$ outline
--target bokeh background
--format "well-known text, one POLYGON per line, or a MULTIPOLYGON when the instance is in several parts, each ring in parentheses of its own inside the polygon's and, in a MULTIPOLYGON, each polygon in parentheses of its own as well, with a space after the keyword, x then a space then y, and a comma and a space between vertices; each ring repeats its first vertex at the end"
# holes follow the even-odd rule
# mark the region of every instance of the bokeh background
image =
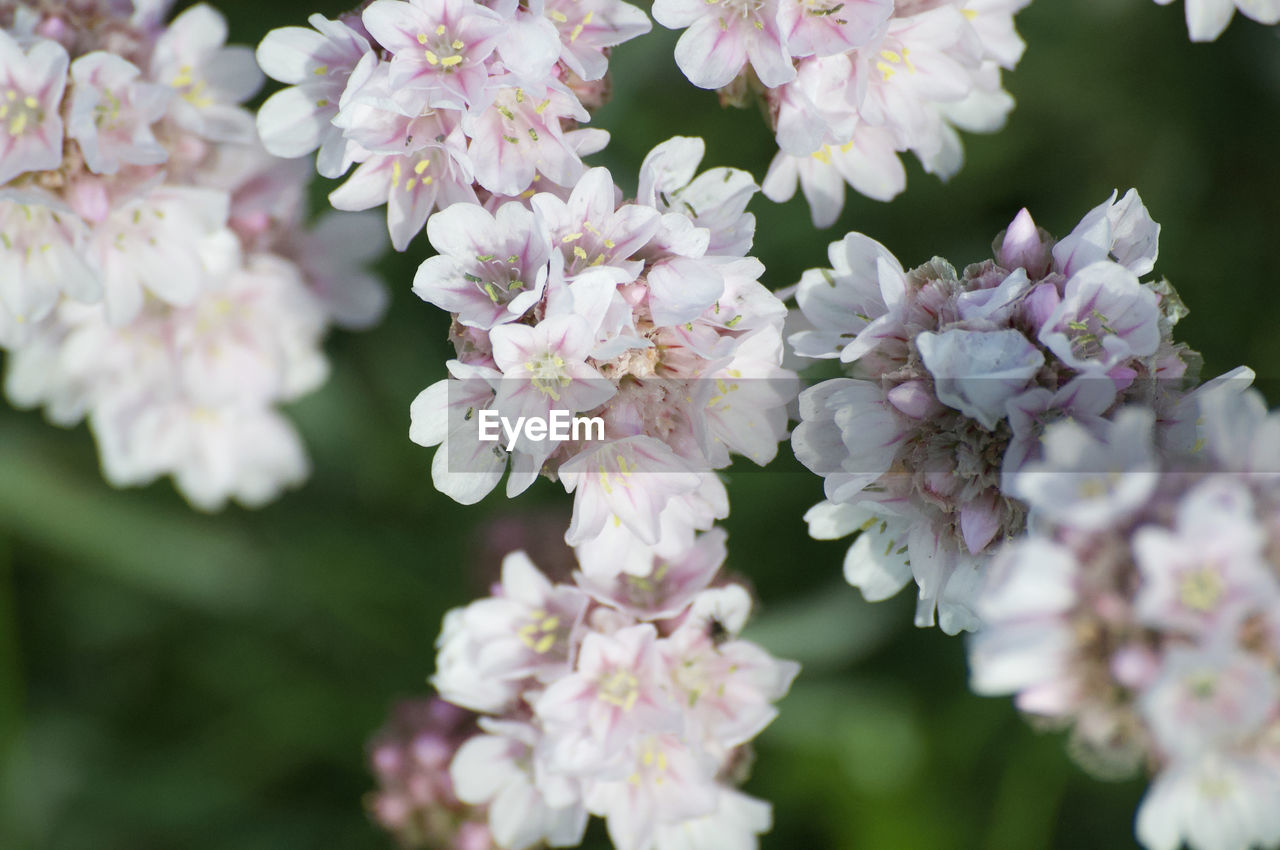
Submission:
MULTIPOLYGON (((569 498, 546 481, 514 503, 496 495, 466 510, 432 490, 428 452, 407 441, 409 403, 419 390, 443 376, 446 318, 410 294, 412 272, 430 249, 423 238, 380 265, 394 295, 388 319, 371 333, 333 337, 331 382, 292 410, 312 451, 315 472, 308 486, 264 510, 197 515, 163 482, 141 491, 115 491, 102 482, 87 429, 61 430, 0 404, 0 848, 7 850, 271 850, 390 847, 364 814, 364 743, 397 698, 425 695, 441 614, 482 594, 504 546, 557 538, 567 524, 569 498)), ((1178 332, 1205 355, 1207 375, 1247 362, 1265 378, 1280 375, 1280 267, 1280 36, 1240 17, 1217 44, 1189 44, 1180 8, 1139 0, 1036 0, 1018 19, 1029 50, 1006 84, 1019 104, 1002 134, 967 137, 967 167, 947 185, 911 166, 907 193, 888 205, 851 196, 837 226, 816 232, 800 199, 781 207, 757 198, 757 250, 774 289, 794 282, 803 268, 824 263, 826 243, 858 229, 884 242, 909 266, 941 254, 960 265, 989 256, 991 240, 1023 205, 1058 236, 1113 190, 1136 186, 1163 230, 1157 271, 1172 279, 1192 311, 1178 332)), ((750 791, 774 801, 776 825, 764 848, 940 850, 1129 847, 1142 781, 1101 784, 1069 762, 1060 733, 1033 730, 1005 701, 968 694, 962 641, 910 627, 910 598, 869 607, 839 579, 844 544, 810 542, 800 516, 820 495, 820 482, 803 471, 785 448, 766 473, 740 465, 729 471, 731 567, 752 579, 763 602, 752 635, 778 654, 806 664, 776 723, 761 737, 750 791)), ((709 165, 735 165, 762 178, 775 146, 756 111, 722 111, 715 95, 687 85, 671 59, 675 35, 659 28, 614 53, 614 99, 593 121, 614 134, 611 146, 597 159, 629 187, 646 150, 673 134, 706 138, 709 165)), ((271 28, 341 11, 344 3, 221 0, 236 41, 254 44, 271 28)), ((595 828, 586 846, 609 846, 595 828)), ((330 186, 316 185, 317 211, 330 186)))

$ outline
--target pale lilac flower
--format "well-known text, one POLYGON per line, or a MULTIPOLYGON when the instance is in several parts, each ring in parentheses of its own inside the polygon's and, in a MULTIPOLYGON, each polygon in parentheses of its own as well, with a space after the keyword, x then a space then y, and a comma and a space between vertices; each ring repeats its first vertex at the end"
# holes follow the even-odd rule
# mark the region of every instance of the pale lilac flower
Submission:
POLYGON ((15 327, 14 335, 29 333, 31 325, 50 314, 62 294, 76 301, 91 302, 101 298, 102 286, 97 271, 85 261, 83 254, 90 233, 86 223, 51 196, 40 192, 0 189, 0 267, 0 314, 15 327))
POLYGON ((455 204, 429 219, 428 237, 438 254, 422 263, 414 282, 414 292, 425 301, 457 315, 459 323, 488 331, 498 325, 517 320, 543 296, 549 273, 550 241, 527 208, 515 202, 503 204, 494 216, 474 204, 455 204))
POLYGON ((394 89, 406 89, 420 95, 419 106, 463 109, 480 103, 483 98, 483 88, 489 75, 485 60, 496 47, 504 27, 499 14, 471 0, 447 0, 438 4, 417 0, 376 0, 362 12, 362 20, 370 35, 392 54, 391 83, 394 89))
POLYGON ((591 81, 602 79, 607 71, 608 61, 607 50, 649 32, 652 26, 647 16, 639 8, 619 0, 544 0, 541 13, 553 23, 559 34, 560 47, 559 58, 569 70, 584 80, 591 81))
POLYGON ((322 176, 337 177, 348 168, 348 143, 341 129, 333 124, 349 79, 358 64, 371 51, 367 39, 341 20, 329 20, 315 13, 307 19, 313 28, 287 27, 270 31, 256 50, 257 61, 268 76, 290 86, 269 97, 257 114, 257 125, 264 147, 275 155, 289 158, 303 156, 319 148, 317 169, 322 176))
POLYGON ((1145 457, 1137 485, 1108 481, 1113 492, 1129 491, 1111 511, 1080 512, 1069 497, 1050 494, 1036 509, 1028 538, 1009 544, 998 556, 979 601, 985 628, 969 643, 973 686, 982 693, 1014 693, 1020 709, 1070 728, 1072 751, 1085 767, 1104 776, 1121 776, 1145 766, 1154 777, 1137 815, 1137 838, 1148 849, 1243 850, 1280 842, 1280 822, 1271 803, 1280 791, 1280 765, 1275 758, 1275 733, 1280 715, 1280 669, 1275 665, 1280 636, 1275 618, 1280 580, 1274 559, 1277 488, 1268 445, 1275 443, 1278 423, 1255 391, 1242 391, 1234 379, 1207 386, 1183 399, 1198 420, 1201 439, 1194 445, 1156 440, 1149 413, 1123 409, 1088 452, 1063 454, 1061 443, 1081 440, 1075 423, 1060 422, 1047 427, 1045 460, 1010 475, 1019 489, 1031 475, 1060 476, 1070 483, 1085 455, 1097 460, 1145 457), (1266 461, 1240 460, 1240 444, 1259 447, 1266 461))
POLYGON ((588 813, 603 817, 614 845, 622 850, 755 850, 757 834, 770 828, 769 806, 735 791, 749 742, 772 720, 799 667, 738 636, 750 610, 750 595, 738 584, 706 590, 724 556, 724 533, 718 529, 703 536, 692 549, 673 558, 670 572, 654 569, 651 584, 609 585, 588 570, 574 574, 578 586, 550 585, 521 554, 507 556, 502 585, 492 597, 446 615, 435 681, 461 685, 460 699, 486 701, 496 716, 478 720, 483 733, 462 744, 450 768, 459 801, 488 807, 489 829, 501 847, 568 846, 581 841, 588 813), (522 680, 507 674, 489 675, 492 659, 533 660, 522 680), (584 588, 597 596, 583 616, 584 588), (542 664, 539 646, 555 661, 542 664), (559 600, 577 600, 567 610, 559 600), (546 619, 558 618, 548 631, 546 619))
MULTIPOLYGON (((1246 16, 1260 23, 1271 25, 1280 22, 1280 0, 1185 0, 1185 12, 1188 30, 1192 41, 1214 41, 1225 31, 1237 9, 1246 16)), ((1174 0, 1155 0, 1162 5, 1167 5, 1174 0)))
POLYGON ((256 137, 253 116, 237 105, 251 98, 262 85, 263 77, 257 66, 251 49, 243 46, 226 46, 227 28, 225 18, 210 6, 200 3, 185 10, 175 18, 156 42, 149 69, 151 81, 173 88, 176 93, 171 112, 172 117, 183 129, 214 141, 229 142, 250 142, 256 137))
POLYGON ((998 244, 997 257, 958 271, 940 257, 908 272, 882 245, 858 233, 830 245, 830 268, 808 270, 798 285, 796 300, 809 325, 789 340, 800 356, 841 360, 849 377, 828 380, 803 392, 792 445, 799 460, 823 478, 827 504, 813 516, 810 533, 826 538, 861 532, 845 559, 845 575, 871 599, 886 598, 913 576, 921 591, 916 623, 930 626, 937 615, 947 632, 979 626, 976 598, 986 564, 998 544, 1024 530, 1029 507, 1057 516, 1070 511, 1074 522, 1103 521, 1142 505, 1154 480, 1155 460, 1147 449, 1155 418, 1136 409, 1112 423, 1126 401, 1159 404, 1162 434, 1187 417, 1176 412, 1187 356, 1169 337, 1181 310, 1168 284, 1142 282, 1119 261, 1099 259, 1067 276, 1062 270, 1072 257, 1085 255, 1081 233, 1101 228, 1091 239, 1141 269, 1154 252, 1155 229, 1134 192, 1122 204, 1104 203, 1071 237, 1075 245, 1061 264, 1053 242, 1023 209, 998 244), (1039 437, 1047 424, 1060 420, 1075 420, 1057 433, 1040 461, 1039 437))
POLYGON ((5 184, 24 173, 56 168, 62 161, 63 124, 60 107, 67 81, 68 57, 66 50, 57 42, 41 39, 25 49, 6 31, 0 30, 0 184, 5 184))
POLYGON ((525 723, 486 719, 480 721, 485 733, 472 738, 462 745, 450 768, 453 785, 460 800, 475 805, 488 805, 490 830, 497 844, 506 850, 524 850, 545 841, 554 846, 575 846, 581 842, 587 822, 587 812, 580 802, 554 807, 536 785, 536 776, 530 769, 531 755, 540 738, 538 730, 525 723))
POLYGON ((850 0, 846 2, 828 2, 824 0, 781 0, 778 13, 779 24, 784 34, 788 54, 795 58, 813 55, 826 56, 840 55, 873 42, 876 37, 882 34, 894 12, 894 3, 890 0, 850 0))
POLYGON ((492 93, 484 109, 470 111, 464 116, 463 127, 471 140, 467 151, 472 160, 476 182, 497 195, 516 196, 528 189, 538 174, 559 185, 571 185, 581 176, 584 166, 563 126, 570 121, 586 121, 588 116, 575 97, 561 83, 549 82, 541 89, 523 87, 511 76, 490 79, 492 93))
POLYGON ((545 682, 555 681, 570 670, 571 636, 580 623, 589 601, 584 593, 573 586, 552 586, 523 552, 510 553, 503 561, 501 595, 473 603, 448 620, 440 638, 437 671, 431 683, 445 699, 472 710, 490 713, 503 713, 522 690, 523 679, 533 677, 545 682))
POLYGON ((77 141, 90 170, 100 174, 115 174, 124 163, 135 165, 156 165, 168 160, 168 152, 156 140, 151 125, 166 113, 173 93, 164 87, 139 81, 141 71, 129 62, 111 53, 98 51, 80 57, 71 65, 72 95, 67 131, 69 136, 77 141))
POLYGON ((795 72, 785 45, 785 37, 779 22, 778 0, 717 0, 713 4, 702 0, 656 0, 652 15, 664 26, 674 29, 688 28, 677 43, 675 56, 678 66, 694 85, 710 89, 720 88, 730 82, 749 64, 764 86, 777 86, 794 78, 795 72))
POLYGON ((695 176, 702 141, 673 138, 645 159, 637 202, 619 204, 620 192, 606 169, 589 169, 569 191, 532 193, 525 203, 492 200, 484 207, 459 204, 432 217, 427 231, 440 255, 424 262, 415 281, 417 295, 454 315, 451 337, 460 358, 449 367, 456 379, 429 389, 414 405, 412 439, 424 445, 449 444, 435 455, 433 478, 456 498, 474 502, 492 490, 508 465, 507 495, 520 494, 542 473, 574 492, 574 515, 566 537, 593 578, 650 575, 656 558, 676 557, 729 510, 724 486, 711 471, 729 465, 735 452, 762 464, 771 460, 786 429, 786 406, 798 389, 794 373, 781 367, 784 306, 758 281, 763 265, 746 256, 755 220, 744 209, 756 187, 745 173, 723 168, 695 176), (542 421, 577 413, 587 425, 587 433, 541 431, 542 421), (509 429, 501 442, 479 436, 481 418, 491 427, 496 413, 509 429), (521 430, 520 421, 539 423, 534 433, 521 430))

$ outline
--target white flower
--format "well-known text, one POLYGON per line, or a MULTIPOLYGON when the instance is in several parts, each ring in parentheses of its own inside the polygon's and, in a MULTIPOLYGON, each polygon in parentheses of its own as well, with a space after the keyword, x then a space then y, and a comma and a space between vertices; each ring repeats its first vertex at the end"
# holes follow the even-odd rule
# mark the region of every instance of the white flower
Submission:
POLYGON ((66 83, 69 58, 65 49, 56 42, 39 38, 25 50, 7 31, 0 30, 0 185, 23 173, 56 168, 62 160, 63 123, 59 111, 66 83))
POLYGON ((171 114, 182 128, 214 141, 247 142, 256 138, 253 116, 237 105, 256 94, 263 81, 250 48, 239 46, 225 46, 227 27, 224 17, 208 5, 200 3, 185 10, 174 19, 156 42, 149 69, 152 81, 175 89, 178 96, 173 103, 171 114))
POLYGON ((341 129, 332 124, 349 79, 360 60, 370 52, 369 41, 344 23, 314 14, 307 19, 313 29, 298 27, 279 28, 268 33, 256 51, 257 61, 267 75, 290 86, 272 95, 262 106, 257 117, 257 126, 264 146, 275 155, 290 158, 305 155, 319 148, 317 169, 322 176, 337 177, 348 168, 348 144, 341 129))
MULTIPOLYGON (((1194 41, 1213 41, 1227 28, 1237 8, 1248 17, 1263 24, 1275 24, 1280 22, 1280 0, 1186 0, 1185 13, 1190 38, 1194 41)), ((1155 0, 1162 5, 1168 5, 1173 0, 1155 0)))
POLYGON ((135 165, 155 165, 168 160, 168 152, 155 138, 150 126, 167 112, 173 93, 171 89, 139 81, 141 71, 129 62, 111 53, 96 51, 79 57, 71 66, 73 89, 67 130, 69 136, 78 142, 90 170, 102 174, 115 174, 124 163, 135 165))

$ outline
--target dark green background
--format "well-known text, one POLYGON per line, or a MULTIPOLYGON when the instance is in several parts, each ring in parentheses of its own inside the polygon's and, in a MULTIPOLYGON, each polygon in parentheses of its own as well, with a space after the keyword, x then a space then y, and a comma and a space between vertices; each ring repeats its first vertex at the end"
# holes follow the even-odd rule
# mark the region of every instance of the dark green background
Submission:
MULTIPOLYGON (((429 249, 422 238, 382 266, 395 297, 386 323, 371 333, 332 338, 333 380, 293 410, 313 453, 315 472, 309 485, 264 511, 195 515, 165 482, 141 491, 115 492, 100 480, 91 436, 0 407, 0 848, 75 850, 377 848, 390 844, 365 820, 363 743, 395 698, 425 693, 441 614, 479 594, 495 557, 484 538, 493 519, 513 515, 554 538, 567 524, 568 497, 546 481, 514 503, 498 496, 464 509, 432 490, 428 452, 407 441, 408 405, 418 391, 443 375, 446 321, 409 292, 413 270, 429 249)), ((793 282, 803 268, 825 262, 825 244, 854 228, 880 239, 910 266, 939 253, 960 264, 988 257, 991 239, 1023 205, 1059 236, 1114 189, 1136 186, 1163 229, 1158 271, 1173 279, 1192 311, 1179 333, 1204 352, 1210 374, 1244 362, 1273 377, 1280 354, 1275 246, 1280 237, 1280 42, 1275 31, 1238 18, 1219 43, 1194 46, 1187 41, 1180 3, 1164 9, 1147 0, 1037 0, 1018 20, 1029 51, 1007 85, 1020 102, 1004 133, 966 139, 969 163, 947 186, 911 166, 907 193, 889 205, 851 196, 838 226, 816 233, 801 200, 779 207, 759 197, 757 253, 774 289, 793 282)), ((910 599, 867 607, 839 579, 844 544, 808 541, 800 516, 821 492, 786 449, 767 474, 736 466, 729 476, 731 567, 751 577, 764 601, 754 637, 807 665, 775 724, 762 737, 750 791, 774 801, 777 824, 765 848, 910 848, 914 850, 1127 847, 1142 783, 1101 784, 1068 763, 1061 736, 1035 733, 1004 700, 969 695, 961 641, 910 627, 910 599)), ((673 134, 706 137, 709 165, 739 165, 762 179, 775 145, 756 112, 720 110, 715 95, 689 87, 671 61, 674 34, 661 29, 614 54, 615 99, 593 122, 614 134, 601 162, 627 187, 646 150, 673 134)), ((256 43, 268 30, 341 5, 229 0, 220 4, 239 42, 256 43)))

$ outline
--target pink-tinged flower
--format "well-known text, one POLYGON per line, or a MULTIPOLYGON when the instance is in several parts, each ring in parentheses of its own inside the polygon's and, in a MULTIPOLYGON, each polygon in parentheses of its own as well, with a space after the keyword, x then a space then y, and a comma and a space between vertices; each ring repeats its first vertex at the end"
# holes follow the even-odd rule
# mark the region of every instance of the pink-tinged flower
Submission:
POLYGON ((335 324, 345 329, 364 330, 378 323, 386 311, 389 298, 384 282, 368 272, 367 267, 384 253, 388 242, 385 226, 380 217, 373 214, 344 214, 331 212, 322 216, 315 227, 299 235, 294 242, 293 255, 311 285, 311 289, 324 305, 335 324))
POLYGON ((542 737, 535 727, 527 723, 483 719, 479 722, 486 733, 473 737, 461 746, 450 767, 453 784, 459 799, 471 805, 488 805, 490 829, 498 845, 509 850, 525 850, 544 841, 555 847, 577 846, 582 840, 587 821, 587 812, 579 801, 553 806, 537 785, 536 775, 531 766, 535 749, 539 746, 542 737))
POLYGON ((370 45, 365 37, 340 20, 330 20, 317 13, 307 19, 313 28, 287 27, 272 30, 256 50, 257 61, 269 77, 290 85, 269 97, 257 114, 258 130, 264 146, 274 155, 289 158, 304 156, 319 148, 317 169, 322 176, 334 178, 345 172, 348 166, 348 144, 342 129, 332 124, 349 81, 360 60, 370 52, 370 45))
POLYGON ((1135 406, 1120 410, 1109 423, 1104 437, 1096 436, 1074 421, 1064 421, 1047 431, 1043 440, 1045 460, 1027 464, 1010 482, 1012 493, 1051 520, 1086 528, 1095 528, 1114 522, 1117 517, 1130 515, 1143 505, 1157 484, 1158 463, 1151 445, 1154 416, 1150 411, 1135 406))
POLYGON ((187 9, 174 19, 156 42, 149 69, 151 80, 177 91, 169 113, 183 129, 208 139, 221 142, 247 142, 257 138, 252 115, 237 105, 253 97, 264 81, 250 48, 241 46, 225 46, 227 27, 224 17, 208 5, 201 3, 187 9))
POLYGON ((555 761, 569 771, 594 770, 619 755, 639 736, 677 731, 678 717, 666 687, 666 669, 657 645, 657 631, 650 623, 628 627, 609 635, 589 631, 582 641, 574 672, 548 686, 534 704, 535 715, 546 729, 555 761))
POLYGON ((778 86, 794 78, 795 73, 778 19, 778 0, 717 0, 713 4, 702 0, 656 0, 652 10, 653 17, 670 30, 688 28, 677 43, 675 57, 680 69, 693 84, 702 88, 715 89, 729 84, 749 63, 764 86, 778 86))
POLYGON ((440 446, 432 461, 432 479, 436 488, 462 504, 475 504, 495 488, 507 466, 508 454, 498 443, 480 441, 477 426, 478 412, 492 407, 495 393, 491 384, 500 377, 496 370, 449 361, 448 368, 456 379, 441 380, 421 392, 411 406, 410 440, 422 446, 440 446))
POLYGON ((490 79, 491 96, 486 107, 467 113, 463 120, 463 128, 471 140, 467 151, 473 163, 476 182, 494 194, 514 197, 529 189, 538 173, 561 186, 571 185, 582 175, 583 167, 579 154, 563 127, 567 121, 586 121, 588 116, 571 92, 558 83, 548 81, 544 88, 525 88, 509 75, 490 79))
MULTIPOLYGON (((1280 0, 1186 0, 1185 7, 1186 22, 1191 40, 1200 42, 1216 40, 1228 26, 1236 10, 1257 22, 1270 25, 1280 23, 1280 0)), ((1162 5, 1167 5, 1174 0, 1155 0, 1162 5)))
POLYGON ((986 627, 970 639, 969 650, 972 689, 982 695, 1017 694, 1018 707, 1030 713, 1060 717, 1076 705, 1075 691, 1084 684, 1076 682, 1072 660, 1077 650, 1070 617, 1081 598, 1077 586, 1081 567, 1070 550, 1036 537, 1012 543, 995 559, 979 604, 979 613, 986 627))
POLYGON ((655 147, 645 158, 640 168, 637 201, 655 208, 662 213, 680 213, 688 216, 695 226, 709 231, 706 255, 742 257, 748 253, 754 236, 756 218, 745 210, 758 188, 749 173, 738 169, 721 167, 696 174, 705 153, 705 144, 700 137, 675 137, 655 147))
POLYGON ((25 50, 7 31, 0 30, 0 185, 24 173, 55 168, 62 162, 63 125, 60 106, 66 85, 69 58, 65 49, 56 42, 39 38, 25 50))
POLYGON ((544 0, 542 14, 553 23, 558 32, 560 45, 559 59, 575 74, 586 81, 598 80, 604 77, 608 67, 607 49, 649 32, 652 26, 648 18, 642 10, 620 0, 544 0))
POLYGON ((513 552, 503 560, 501 591, 492 598, 478 600, 448 619, 437 645, 439 652, 433 686, 449 701, 475 711, 498 714, 508 710, 529 677, 548 684, 569 673, 571 666, 572 637, 579 626, 589 601, 585 593, 574 586, 552 585, 523 552, 513 552))
POLYGON ((1162 753, 1175 759, 1189 759, 1244 744, 1264 729, 1280 703, 1280 679, 1272 664, 1250 652, 1240 651, 1235 647, 1209 643, 1191 649, 1175 647, 1166 652, 1158 677, 1141 697, 1140 708, 1162 753))
POLYGON ((565 540, 574 546, 597 537, 608 523, 624 526, 648 545, 656 545, 662 537, 661 517, 672 499, 697 491, 703 477, 656 438, 645 436, 635 436, 611 442, 594 449, 582 452, 561 466, 559 474, 567 492, 576 492, 573 518, 565 540))
POLYGON ((1117 193, 1113 192, 1110 198, 1089 212, 1069 235, 1053 246, 1052 254, 1056 270, 1069 277, 1089 265, 1112 258, 1138 277, 1153 271, 1158 254, 1159 225, 1151 219, 1136 190, 1130 189, 1121 200, 1116 201, 1117 193))
POLYGON ((1014 29, 1013 16, 1028 6, 1031 0, 963 0, 962 11, 983 44, 985 54, 1006 69, 1011 70, 1016 66, 1025 49, 1025 44, 1014 29))
POLYGON ((0 312, 15 328, 13 336, 26 335, 31 325, 41 320, 51 312, 63 295, 81 302, 92 302, 101 298, 102 286, 97 273, 85 260, 84 252, 89 232, 85 223, 51 196, 36 192, 5 189, 0 192, 0 312))
POLYGON ((1179 761, 1160 772, 1142 802, 1137 814, 1136 829, 1138 838, 1148 850, 1177 850, 1185 845, 1200 850, 1246 850, 1253 847, 1273 845, 1280 836, 1280 813, 1272 803, 1280 794, 1280 771, 1255 759, 1216 754, 1200 759, 1179 761))
POLYGON ((616 188, 607 168, 588 169, 577 182, 566 201, 545 192, 535 195, 530 202, 540 218, 553 246, 564 255, 565 278, 571 280, 590 269, 608 271, 616 284, 633 281, 644 267, 643 261, 629 259, 656 234, 659 226, 659 213, 649 205, 625 204, 619 207, 616 202, 616 188))
POLYGON ((779 203, 787 201, 794 195, 797 183, 809 204, 814 225, 823 229, 835 223, 844 204, 845 183, 871 199, 889 201, 905 189, 906 174, 896 151, 893 135, 883 127, 860 125, 850 140, 840 144, 826 144, 808 156, 795 156, 782 151, 776 155, 762 184, 762 191, 769 199, 779 203))
MULTIPOLYGON (((579 315, 564 315, 545 319, 536 326, 517 324, 498 325, 490 332, 494 361, 503 375, 493 407, 512 422, 523 416, 548 420, 552 410, 566 410, 574 414, 588 411, 602 404, 615 394, 616 387, 585 361, 594 342, 592 327, 579 315)), ((549 453, 556 443, 548 438, 546 448, 518 443, 521 449, 532 454, 549 453)))
POLYGON ((873 43, 884 31, 894 11, 894 0, 781 0, 778 13, 780 26, 789 55, 796 58, 810 56, 834 56, 873 43))
POLYGON ((1134 535, 1134 554, 1144 582, 1136 598, 1137 616, 1148 625, 1200 636, 1231 627, 1251 614, 1280 603, 1280 584, 1263 555, 1264 536, 1255 521, 1253 501, 1244 485, 1223 477, 1209 479, 1186 496, 1180 506, 1175 533, 1156 527, 1143 527, 1134 535))
POLYGON ((848 91, 855 69, 848 54, 802 60, 797 64, 797 78, 776 90, 775 97, 777 112, 775 123, 776 138, 780 150, 798 157, 808 156, 834 141, 852 139, 860 123, 857 103, 850 103, 848 91))
POLYGON ((1113 262, 1101 261, 1082 268, 1067 281, 1062 299, 1039 330, 1039 340, 1071 368, 1095 376, 1108 373, 1128 359, 1153 355, 1160 343, 1158 298, 1151 288, 1143 286, 1133 273, 1113 262))
POLYGON ((461 324, 488 331, 500 324, 515 321, 542 298, 547 282, 551 244, 531 211, 520 204, 512 202, 502 205, 494 216, 474 204, 454 204, 431 218, 428 225, 428 236, 438 255, 427 260, 420 266, 414 282, 414 292, 425 301, 456 315, 461 324))
MULTIPOLYGON (((1096 378, 1080 374, 1055 392, 1038 386, 1009 400, 1006 407, 1009 424, 1013 433, 1003 458, 1003 474, 1006 478, 1022 469, 1028 462, 1042 458, 1041 439, 1044 429, 1055 421, 1069 419, 1100 435, 1104 429, 1104 416, 1114 405, 1117 395, 1115 384, 1109 377, 1096 378)), ((1008 489, 1007 483, 1001 486, 1008 489)))
POLYGON ((383 203, 387 203, 387 224, 395 250, 404 251, 415 236, 420 233, 432 212, 457 203, 474 203, 476 199, 471 183, 471 176, 456 144, 460 138, 455 136, 439 143, 433 142, 410 155, 374 154, 360 164, 344 184, 330 194, 330 201, 336 209, 354 211, 370 209, 383 203))
MULTIPOLYGON (((736 639, 736 629, 728 627, 730 640, 718 641, 712 637, 705 621, 697 616, 699 604, 696 599, 689 619, 667 639, 661 642, 660 647, 671 675, 676 700, 685 706, 687 738, 704 742, 714 752, 723 756, 735 747, 755 738, 778 715, 774 703, 785 695, 800 668, 796 662, 776 660, 756 644, 736 639)), ((712 602, 709 611, 722 626, 731 618, 712 602)), ((721 596, 732 587, 703 592, 707 596, 721 596)), ((747 618, 744 612, 739 615, 738 626, 747 618)))
POLYGON ((976 420, 990 430, 1006 416, 1006 403, 1023 390, 1045 364, 1045 356, 1021 332, 1011 329, 996 331, 974 331, 956 329, 937 334, 921 333, 916 340, 924 366, 934 376, 937 400, 976 420))
POLYGON ((404 89, 418 94, 418 107, 465 109, 484 101, 484 87, 489 74, 485 61, 495 48, 504 30, 503 21, 495 12, 471 0, 445 0, 439 4, 423 0, 376 0, 362 12, 362 21, 369 32, 391 55, 391 86, 397 90, 404 89))
POLYGON ((167 161, 169 154, 152 133, 151 125, 162 118, 168 109, 173 92, 165 87, 139 81, 141 71, 131 63, 111 53, 97 51, 79 57, 71 66, 72 94, 67 130, 69 136, 77 141, 89 169, 100 174, 115 174, 123 164, 154 165, 167 161))
POLYGON ((208 189, 162 186, 116 209, 94 232, 94 250, 103 275, 108 320, 119 326, 132 321, 144 305, 144 293, 150 293, 166 303, 185 307, 196 299, 209 276, 209 269, 227 268, 238 249, 233 235, 226 228, 229 202, 226 193, 208 189))
POLYGON ((669 824, 659 823, 655 833, 655 847, 661 850, 755 850, 759 847, 759 836, 772 828, 772 810, 769 804, 722 785, 718 790, 717 808, 714 813, 669 824))
POLYGON ((708 586, 727 556, 726 534, 722 529, 714 528, 698 537, 692 548, 674 558, 654 557, 650 572, 646 575, 635 575, 627 573, 603 574, 587 571, 575 574, 575 582, 595 599, 642 621, 662 620, 676 616, 690 604, 696 595, 708 586))
POLYGON ((619 768, 623 775, 615 779, 595 782, 586 797, 587 810, 606 818, 610 838, 616 850, 644 850, 653 846, 659 824, 672 823, 708 816, 717 810, 719 791, 712 773, 704 763, 705 757, 679 736, 671 734, 648 734, 636 739, 622 758, 619 768))

